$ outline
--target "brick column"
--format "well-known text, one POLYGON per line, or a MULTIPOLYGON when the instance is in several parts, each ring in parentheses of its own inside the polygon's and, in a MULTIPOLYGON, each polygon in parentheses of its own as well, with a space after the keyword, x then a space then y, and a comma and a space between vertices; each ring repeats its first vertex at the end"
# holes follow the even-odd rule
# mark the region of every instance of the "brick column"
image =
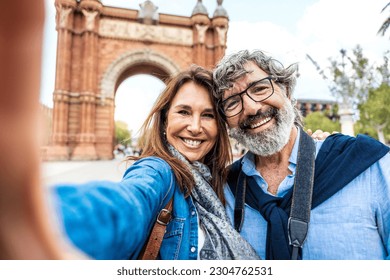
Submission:
POLYGON ((98 40, 98 36, 97 32, 99 16, 102 5, 99 1, 85 0, 80 3, 81 11, 84 17, 84 28, 82 36, 82 43, 83 49, 82 60, 82 67, 81 88, 79 100, 80 104, 80 130, 76 139, 77 144, 76 145, 71 156, 72 160, 97 160, 97 155, 95 145, 95 116, 96 106, 97 84, 97 70, 98 58, 97 54, 98 40))
POLYGON ((215 64, 224 56, 226 48, 227 33, 228 27, 228 18, 224 17, 214 17, 212 20, 212 25, 215 31, 214 46, 214 64, 215 64))
POLYGON ((210 26, 210 21, 207 15, 200 14, 196 14, 191 17, 192 25, 193 23, 194 43, 194 50, 193 55, 194 55, 193 59, 195 63, 204 67, 210 66, 211 65, 207 65, 206 54, 207 32, 210 26))
POLYGON ((57 52, 55 88, 53 95, 53 114, 52 143, 47 152, 47 159, 64 160, 69 159, 68 136, 68 122, 69 96, 71 89, 70 80, 71 82, 71 53, 74 11, 77 5, 77 1, 67 0, 56 0, 55 5, 57 11, 56 20, 56 27, 58 34, 57 43, 58 45, 57 52))

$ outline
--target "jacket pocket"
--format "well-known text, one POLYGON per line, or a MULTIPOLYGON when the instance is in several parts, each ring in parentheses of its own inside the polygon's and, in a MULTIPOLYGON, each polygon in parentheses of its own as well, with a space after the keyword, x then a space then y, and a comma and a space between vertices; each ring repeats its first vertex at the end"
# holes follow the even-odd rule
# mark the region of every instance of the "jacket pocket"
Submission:
POLYGON ((181 218, 175 218, 170 221, 167 227, 166 234, 165 232, 160 251, 160 255, 161 259, 169 260, 173 260, 178 259, 179 254, 183 236, 184 223, 185 219, 181 218))

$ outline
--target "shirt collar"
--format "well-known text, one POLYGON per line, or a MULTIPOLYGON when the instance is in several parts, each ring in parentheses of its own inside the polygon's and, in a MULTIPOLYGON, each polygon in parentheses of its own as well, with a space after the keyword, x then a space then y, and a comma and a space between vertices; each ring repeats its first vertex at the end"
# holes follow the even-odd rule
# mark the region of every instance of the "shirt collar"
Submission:
POLYGON ((294 145, 289 159, 289 162, 295 164, 296 166, 297 162, 297 159, 299 144, 301 129, 299 128, 297 128, 298 134, 297 132, 297 137, 296 137, 294 145))
MULTIPOLYGON (((255 156, 252 152, 248 151, 244 156, 241 163, 242 165, 242 171, 248 176, 252 176, 258 173, 256 170, 255 161, 255 156)), ((290 163, 289 167, 292 172, 295 172, 295 167, 297 163, 297 158, 299 145, 300 133, 300 128, 298 128, 298 131, 292 151, 289 159, 289 163, 290 163)))

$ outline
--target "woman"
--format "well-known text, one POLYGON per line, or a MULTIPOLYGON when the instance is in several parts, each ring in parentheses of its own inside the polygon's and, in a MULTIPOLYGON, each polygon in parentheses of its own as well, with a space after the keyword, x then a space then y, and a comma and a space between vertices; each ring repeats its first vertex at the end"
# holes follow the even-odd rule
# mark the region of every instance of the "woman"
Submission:
POLYGON ((213 95, 213 84, 211 72, 198 66, 193 66, 188 70, 180 73, 169 81, 165 89, 159 97, 144 124, 141 137, 145 140, 142 156, 138 157, 132 166, 127 169, 121 182, 92 182, 82 185, 62 185, 54 188, 55 195, 53 204, 57 206, 67 234, 74 245, 94 259, 136 259, 140 253, 159 212, 173 196, 173 218, 168 225, 160 250, 160 258, 168 259, 258 259, 257 255, 249 245, 233 228, 227 218, 222 201, 224 200, 222 188, 226 175, 225 167, 231 160, 230 145, 224 123, 217 113, 213 95))

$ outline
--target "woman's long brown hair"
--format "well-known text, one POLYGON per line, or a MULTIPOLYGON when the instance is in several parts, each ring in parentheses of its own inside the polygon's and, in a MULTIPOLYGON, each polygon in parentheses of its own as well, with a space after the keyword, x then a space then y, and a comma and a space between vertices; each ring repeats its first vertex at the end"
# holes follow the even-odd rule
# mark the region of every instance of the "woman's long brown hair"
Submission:
POLYGON ((206 156, 204 162, 210 169, 212 176, 211 184, 220 200, 224 203, 223 185, 225 184, 227 174, 226 167, 231 161, 232 157, 229 139, 224 121, 218 113, 216 106, 216 100, 213 94, 214 86, 211 72, 199 66, 191 66, 188 70, 181 72, 169 80, 165 89, 160 95, 156 101, 152 109, 141 128, 140 139, 143 139, 143 143, 141 143, 142 153, 140 156, 130 156, 127 160, 136 160, 151 156, 156 156, 166 161, 171 167, 181 190, 186 197, 190 195, 191 191, 194 186, 194 179, 191 173, 188 169, 182 162, 171 155, 168 149, 164 134, 168 111, 174 98, 181 87, 188 82, 192 82, 206 89, 213 103, 215 117, 216 117, 218 133, 216 144, 206 156))

